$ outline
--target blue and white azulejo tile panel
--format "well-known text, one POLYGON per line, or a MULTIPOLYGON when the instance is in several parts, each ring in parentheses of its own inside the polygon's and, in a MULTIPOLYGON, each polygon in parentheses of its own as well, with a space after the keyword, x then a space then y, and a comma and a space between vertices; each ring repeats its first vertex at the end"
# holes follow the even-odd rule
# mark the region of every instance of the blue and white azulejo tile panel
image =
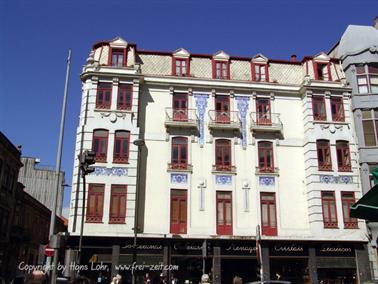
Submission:
POLYGON ((180 184, 187 184, 188 182, 188 175, 186 174, 172 173, 171 176, 171 183, 180 184))
POLYGON ((128 176, 128 170, 127 168, 117 167, 108 168, 106 167, 95 167, 95 171, 91 174, 97 176, 128 176))
POLYGON ((232 176, 228 175, 216 175, 216 184, 221 185, 225 185, 229 186, 232 185, 232 176))
POLYGON ((259 179, 259 185, 262 186, 275 186, 275 177, 265 176, 260 176, 259 179))

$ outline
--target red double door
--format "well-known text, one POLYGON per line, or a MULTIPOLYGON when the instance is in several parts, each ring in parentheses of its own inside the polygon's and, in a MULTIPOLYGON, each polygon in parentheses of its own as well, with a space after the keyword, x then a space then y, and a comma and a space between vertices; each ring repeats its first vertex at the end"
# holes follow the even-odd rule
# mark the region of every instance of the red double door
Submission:
POLYGON ((173 97, 173 107, 172 105, 173 111, 173 119, 176 121, 187 121, 188 119, 188 105, 187 94, 174 94, 173 97))

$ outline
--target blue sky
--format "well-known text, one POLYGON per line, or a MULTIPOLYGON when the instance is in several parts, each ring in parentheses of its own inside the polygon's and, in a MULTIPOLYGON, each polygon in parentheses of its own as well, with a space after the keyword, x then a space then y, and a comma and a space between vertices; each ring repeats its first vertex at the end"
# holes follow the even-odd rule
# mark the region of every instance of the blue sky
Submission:
MULTIPOLYGON (((260 52, 273 59, 289 59, 291 54, 296 54, 300 59, 306 55, 314 55, 321 51, 328 51, 339 38, 349 24, 372 25, 374 19, 378 14, 378 0, 343 1, 339 0, 247 1, 179 1, 130 1, 62 0, 58 1, 0 0, 0 130, 16 145, 22 145, 23 155, 41 158, 41 164, 55 166, 56 156, 68 47, 73 49, 62 164, 62 169, 66 171, 67 184, 71 183, 76 127, 77 129, 81 93, 80 72, 92 45, 99 40, 105 40, 120 36, 126 40, 137 44, 138 48, 151 50, 172 51, 182 46, 192 53, 213 53, 222 49, 231 55, 242 56, 252 56, 260 52)), ((69 188, 65 195, 65 206, 69 205, 69 188)))

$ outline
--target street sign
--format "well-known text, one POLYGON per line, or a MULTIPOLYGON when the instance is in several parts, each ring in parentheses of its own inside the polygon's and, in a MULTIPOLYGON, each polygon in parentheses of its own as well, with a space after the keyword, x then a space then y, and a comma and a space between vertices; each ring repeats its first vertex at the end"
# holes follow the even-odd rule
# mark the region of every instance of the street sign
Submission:
POLYGON ((46 245, 45 251, 46 252, 44 252, 46 256, 50 257, 54 256, 54 249, 47 246, 46 245))

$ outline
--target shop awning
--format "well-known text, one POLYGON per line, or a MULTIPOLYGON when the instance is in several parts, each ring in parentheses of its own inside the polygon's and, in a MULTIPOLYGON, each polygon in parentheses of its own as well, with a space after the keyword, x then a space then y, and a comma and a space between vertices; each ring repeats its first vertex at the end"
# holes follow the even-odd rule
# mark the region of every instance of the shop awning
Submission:
POLYGON ((360 200, 351 206, 350 211, 350 216, 356 218, 363 219, 371 221, 378 221, 378 167, 372 171, 372 173, 374 178, 375 186, 369 190, 366 194, 362 196, 360 200))
POLYGON ((378 185, 376 185, 368 191, 359 201, 352 205, 350 209, 350 213, 351 217, 353 217, 361 219, 365 219, 371 221, 378 221, 378 185))

